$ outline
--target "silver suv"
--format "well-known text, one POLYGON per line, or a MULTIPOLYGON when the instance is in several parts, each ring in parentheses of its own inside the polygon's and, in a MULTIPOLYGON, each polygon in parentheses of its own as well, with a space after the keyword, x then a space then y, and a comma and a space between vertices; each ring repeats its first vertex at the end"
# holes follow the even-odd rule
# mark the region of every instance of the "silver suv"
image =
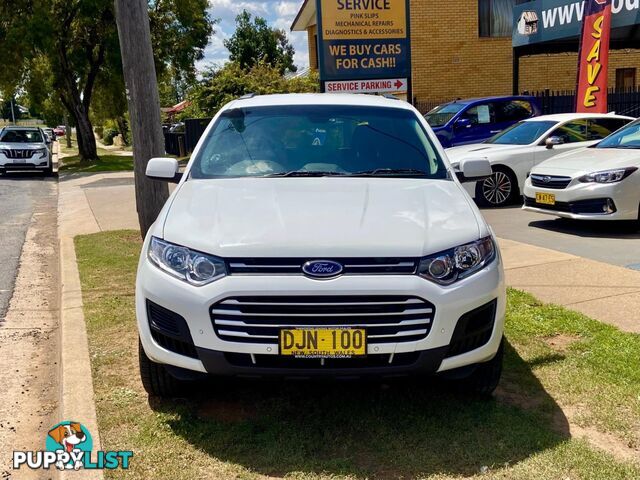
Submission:
POLYGON ((0 174, 10 170, 41 170, 46 175, 53 175, 52 155, 47 145, 45 136, 40 128, 34 127, 9 126, 0 130, 0 174))

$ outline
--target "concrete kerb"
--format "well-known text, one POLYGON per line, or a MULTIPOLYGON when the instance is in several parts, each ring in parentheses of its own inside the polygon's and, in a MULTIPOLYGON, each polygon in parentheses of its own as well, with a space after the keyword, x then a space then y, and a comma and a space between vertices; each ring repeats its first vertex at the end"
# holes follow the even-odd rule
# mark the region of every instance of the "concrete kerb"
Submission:
MULTIPOLYGON (((60 317, 61 353, 61 385, 59 410, 62 419, 80 421, 92 435, 94 451, 102 449, 98 427, 87 334, 83 308, 80 279, 77 265, 73 237, 60 235, 61 307, 60 317)), ((82 479, 99 480, 104 478, 102 470, 87 470, 80 474, 82 479)), ((78 478, 78 472, 73 471, 68 477, 68 471, 63 471, 59 478, 78 478)))
MULTIPOLYGON (((90 207, 81 189, 77 188, 65 189, 64 182, 60 182, 58 201, 58 232, 60 252, 61 299, 60 310, 61 378, 59 401, 60 418, 64 420, 74 420, 82 423, 91 433, 94 451, 102 449, 97 419, 87 332, 83 309, 81 286, 73 237, 78 234, 98 232, 99 228, 91 212, 90 207)), ((60 472, 59 479, 80 478, 90 480, 102 480, 104 476, 102 470, 66 471, 60 472)))

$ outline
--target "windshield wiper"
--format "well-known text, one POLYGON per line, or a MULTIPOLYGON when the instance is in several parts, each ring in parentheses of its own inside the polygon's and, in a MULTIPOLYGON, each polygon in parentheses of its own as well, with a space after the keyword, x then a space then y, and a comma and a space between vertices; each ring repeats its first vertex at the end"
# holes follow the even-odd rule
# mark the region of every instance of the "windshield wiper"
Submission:
POLYGON ((397 175, 420 176, 426 176, 430 175, 426 172, 418 169, 408 168, 380 168, 372 170, 357 172, 350 175, 353 176, 367 176, 386 175, 393 176, 397 175))
POLYGON ((346 174, 338 172, 332 171, 314 171, 294 170, 296 171, 281 172, 270 174, 265 175, 265 177, 312 177, 335 176, 342 176, 346 174))

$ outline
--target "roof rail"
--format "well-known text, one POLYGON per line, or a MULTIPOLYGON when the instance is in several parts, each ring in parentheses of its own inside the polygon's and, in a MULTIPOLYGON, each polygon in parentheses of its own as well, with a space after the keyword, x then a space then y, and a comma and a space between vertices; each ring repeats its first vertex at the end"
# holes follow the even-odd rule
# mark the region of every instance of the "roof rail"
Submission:
POLYGON ((251 92, 243 95, 239 97, 239 100, 241 100, 253 98, 256 94, 255 92, 251 92))
POLYGON ((383 93, 382 95, 384 98, 396 100, 400 100, 400 98, 399 98, 394 95, 390 93, 383 93))

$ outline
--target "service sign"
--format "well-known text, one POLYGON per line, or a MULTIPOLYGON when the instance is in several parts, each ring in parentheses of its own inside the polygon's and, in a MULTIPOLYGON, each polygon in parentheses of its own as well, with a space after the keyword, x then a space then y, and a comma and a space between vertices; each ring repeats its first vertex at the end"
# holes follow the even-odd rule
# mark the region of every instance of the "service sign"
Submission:
POLYGON ((325 92, 337 81, 394 80, 384 84, 380 89, 372 88, 358 89, 363 92, 374 93, 407 91, 406 79, 410 78, 411 74, 409 21, 409 0, 316 0, 319 14, 318 36, 320 44, 320 74, 325 92), (395 89, 396 80, 400 80, 401 85, 395 89))
POLYGON ((331 81, 325 82, 325 92, 330 93, 406 93, 408 88, 408 79, 404 78, 398 78, 394 79, 355 80, 331 81))

